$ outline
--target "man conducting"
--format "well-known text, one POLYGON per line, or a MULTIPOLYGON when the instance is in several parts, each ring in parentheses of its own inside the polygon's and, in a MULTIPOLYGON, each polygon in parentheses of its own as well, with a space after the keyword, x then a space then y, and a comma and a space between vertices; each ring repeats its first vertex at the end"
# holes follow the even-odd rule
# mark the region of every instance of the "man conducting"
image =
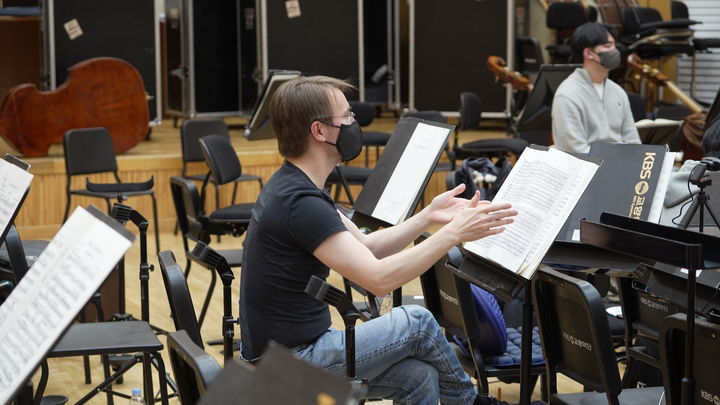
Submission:
MULTIPOLYGON (((366 235, 335 209, 332 199, 323 189, 326 179, 337 163, 355 158, 361 150, 361 132, 344 94, 351 86, 340 80, 318 76, 295 79, 282 85, 271 102, 270 113, 280 153, 286 160, 265 185, 257 200, 245 239, 240 295, 242 358, 252 361, 261 357, 269 340, 274 340, 292 349, 296 356, 338 376, 344 373, 344 332, 332 329, 328 306, 303 292, 311 274, 326 280, 330 268, 378 296, 383 296, 417 277, 456 244, 500 233, 517 213, 509 204, 492 204, 479 200, 479 193, 470 200, 456 198, 464 189, 463 185, 439 195, 422 211, 399 225, 366 235), (404 249, 431 225, 444 225, 421 245, 404 249)), ((401 306, 380 317, 358 325, 356 329, 356 369, 358 377, 369 380, 368 397, 392 399, 401 404, 494 404, 497 400, 477 393, 431 313, 419 306, 401 306)))
POLYGON ((554 142, 557 148, 567 152, 588 153, 593 142, 623 143, 640 143, 638 132, 635 126, 627 94, 620 86, 608 79, 608 73, 620 65, 621 53, 616 49, 614 39, 605 26, 598 23, 585 23, 575 30, 572 40, 573 55, 582 55, 582 67, 575 70, 558 88, 553 100, 552 111, 552 129, 554 142))

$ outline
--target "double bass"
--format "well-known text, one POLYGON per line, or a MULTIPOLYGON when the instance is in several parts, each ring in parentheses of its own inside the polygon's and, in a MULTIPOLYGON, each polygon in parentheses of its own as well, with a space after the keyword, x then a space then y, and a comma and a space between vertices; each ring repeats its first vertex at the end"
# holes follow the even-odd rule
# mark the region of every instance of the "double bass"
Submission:
POLYGON ((627 58, 627 65, 629 70, 633 71, 649 80, 657 86, 666 88, 676 96, 680 102, 686 106, 692 113, 684 118, 682 128, 683 136, 685 141, 683 146, 684 158, 687 159, 699 160, 704 156, 702 142, 704 131, 706 113, 702 107, 672 82, 665 74, 645 63, 635 54, 630 54, 627 58))
POLYGON ((47 156, 50 145, 62 141, 65 132, 74 128, 105 127, 110 131, 116 155, 132 148, 144 139, 148 131, 149 113, 145 89, 139 72, 129 63, 117 58, 102 57, 87 60, 72 66, 65 82, 54 91, 40 92, 34 84, 22 84, 14 87, 9 91, 0 107, 0 134, 15 150, 28 157, 47 156))

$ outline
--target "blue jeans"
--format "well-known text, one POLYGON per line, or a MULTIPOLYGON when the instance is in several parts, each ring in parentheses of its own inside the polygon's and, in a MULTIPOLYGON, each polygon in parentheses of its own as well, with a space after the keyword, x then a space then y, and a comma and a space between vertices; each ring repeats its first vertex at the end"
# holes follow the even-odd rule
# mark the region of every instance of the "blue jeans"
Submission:
MULTIPOLYGON (((356 343, 356 374, 360 378, 369 380, 367 398, 393 399, 397 404, 428 404, 437 405, 439 401, 446 405, 463 404, 472 404, 477 393, 470 379, 463 370, 461 365, 432 314, 424 308, 416 305, 396 307, 389 313, 357 326, 355 331, 356 343)), ((312 344, 301 346, 295 349, 296 356, 335 375, 345 376, 344 331, 331 329, 322 335, 312 344)))

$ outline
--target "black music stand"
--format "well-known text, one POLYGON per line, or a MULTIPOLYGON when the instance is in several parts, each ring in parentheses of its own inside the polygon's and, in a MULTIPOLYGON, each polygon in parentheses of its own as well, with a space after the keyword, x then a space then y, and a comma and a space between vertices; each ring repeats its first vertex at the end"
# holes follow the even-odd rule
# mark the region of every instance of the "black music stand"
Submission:
POLYGON ((624 254, 634 256, 644 261, 655 261, 681 267, 688 270, 687 294, 687 334, 685 352, 685 372, 682 382, 682 404, 691 404, 694 389, 693 364, 694 342, 696 270, 720 267, 720 238, 681 229, 668 227, 608 213, 602 213, 599 223, 581 220, 581 242, 624 254))
POLYGON ((532 389, 532 345, 533 313, 531 281, 516 273, 496 263, 486 259, 468 250, 463 247, 464 259, 458 270, 452 266, 448 266, 457 276, 490 292, 497 295, 504 300, 508 302, 518 297, 525 290, 522 309, 521 334, 520 395, 520 405, 529 405, 531 401, 532 389))

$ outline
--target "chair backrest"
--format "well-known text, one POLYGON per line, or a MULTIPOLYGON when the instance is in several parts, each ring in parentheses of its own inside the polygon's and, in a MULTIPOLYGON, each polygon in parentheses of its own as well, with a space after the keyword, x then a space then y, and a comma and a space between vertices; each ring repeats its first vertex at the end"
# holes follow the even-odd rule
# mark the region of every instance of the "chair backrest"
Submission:
POLYGON ((447 123, 445 118, 440 111, 432 110, 421 110, 419 111, 409 111, 402 114, 402 117, 410 117, 422 119, 428 121, 438 122, 443 123, 447 123))
POLYGON ((355 115, 355 119, 361 127, 363 127, 371 124, 374 119, 374 111, 372 106, 370 103, 357 101, 349 101, 350 106, 355 115))
POLYGON ((470 92, 463 92, 460 96, 460 120, 458 126, 458 130, 464 130, 475 129, 479 127, 482 115, 482 103, 480 98, 476 93, 470 92))
MULTIPOLYGON (((687 403, 703 404, 708 403, 717 403, 720 396, 720 375, 714 371, 720 363, 720 325, 711 323, 701 318, 696 318, 694 332, 694 347, 693 374, 694 380, 693 399, 687 403)), ((682 381, 684 374, 684 354, 686 347, 686 314, 677 313, 665 319, 660 337, 661 355, 664 385, 666 396, 666 403, 673 405, 681 403, 682 381)))
POLYGON ((193 181, 179 176, 172 176, 170 179, 171 192, 176 212, 179 227, 183 234, 190 232, 193 223, 195 223, 199 217, 203 213, 201 204, 200 195, 196 185, 193 181))
POLYGON ((181 403, 184 405, 197 403, 201 397, 222 370, 214 358, 197 345, 183 329, 167 334, 167 346, 171 364, 181 403))
POLYGON ((185 330, 194 343, 201 348, 204 347, 192 300, 184 274, 180 267, 177 264, 174 256, 171 251, 163 251, 158 254, 159 261, 169 303, 176 330, 185 330))
POLYGON ((644 98, 638 93, 632 92, 627 92, 628 97, 634 121, 636 122, 641 120, 647 118, 646 110, 646 106, 644 98))
POLYGON ((689 11, 687 5, 683 1, 673 0, 671 2, 671 15, 672 19, 689 19, 689 11))
POLYGON ((22 278, 24 277, 28 270, 28 265, 21 239, 14 225, 9 225, 7 233, 4 240, 5 246, 7 250, 10 267, 12 271, 15 284, 19 283, 22 278))
POLYGON ((645 7, 629 7, 622 10, 622 25, 624 34, 629 35, 635 34, 641 32, 646 24, 661 22, 663 18, 657 9, 645 7))
POLYGON ((187 120, 183 122, 180 132, 181 136, 181 146, 183 162, 197 162, 205 159, 200 148, 198 141, 201 138, 208 135, 218 135, 229 139, 229 132, 226 123, 221 119, 199 119, 195 120, 187 120))
POLYGON ((524 74, 539 72, 541 64, 544 64, 544 60, 541 46, 538 40, 533 37, 518 37, 516 40, 516 70, 524 74))
POLYGON ((435 262, 432 267, 422 274, 420 278, 423 294, 427 308, 433 315, 440 325, 448 332, 452 334, 461 336, 465 334, 464 320, 460 304, 459 293, 454 279, 451 272, 447 269, 446 264, 449 259, 447 253, 435 262))
POLYGON ((106 128, 98 127, 93 128, 73 129, 66 132, 63 139, 65 163, 66 172, 68 176, 108 172, 117 172, 117 167, 116 158, 110 134, 106 128))
POLYGON ((234 181, 242 174, 242 169, 241 164, 234 149, 229 139, 218 135, 209 135, 199 140, 202 152, 209 167, 212 176, 216 184, 221 185, 234 181))
MULTIPOLYGON (((502 321, 501 334, 497 327, 497 322, 480 323, 471 285, 469 282, 454 275, 450 268, 453 264, 453 257, 462 255, 457 247, 453 247, 448 253, 442 257, 427 271, 421 275, 420 280, 427 309, 431 312, 440 325, 450 334, 461 337, 466 343, 474 368, 475 377, 483 376, 485 380, 485 364, 482 357, 488 348, 493 348, 493 355, 502 354, 507 344, 507 336, 502 315, 498 307, 495 316, 495 321, 502 321)), ((420 237, 417 242, 423 241, 424 237, 420 237)), ((483 380, 482 385, 487 383, 483 380)))
POLYGON ((552 2, 547 10, 546 19, 546 24, 547 28, 559 30, 570 29, 574 29, 588 21, 584 8, 581 3, 557 2, 552 2))
MULTIPOLYGON (((532 280, 532 290, 539 323, 540 333, 550 381, 554 382, 554 372, 559 372, 577 381, 592 390, 606 393, 610 403, 617 403, 617 397, 622 389, 614 351, 609 330, 607 315, 600 295, 590 283, 563 274, 553 270, 539 269, 532 280)), ((557 390, 554 383, 549 387, 554 394, 557 390)))

